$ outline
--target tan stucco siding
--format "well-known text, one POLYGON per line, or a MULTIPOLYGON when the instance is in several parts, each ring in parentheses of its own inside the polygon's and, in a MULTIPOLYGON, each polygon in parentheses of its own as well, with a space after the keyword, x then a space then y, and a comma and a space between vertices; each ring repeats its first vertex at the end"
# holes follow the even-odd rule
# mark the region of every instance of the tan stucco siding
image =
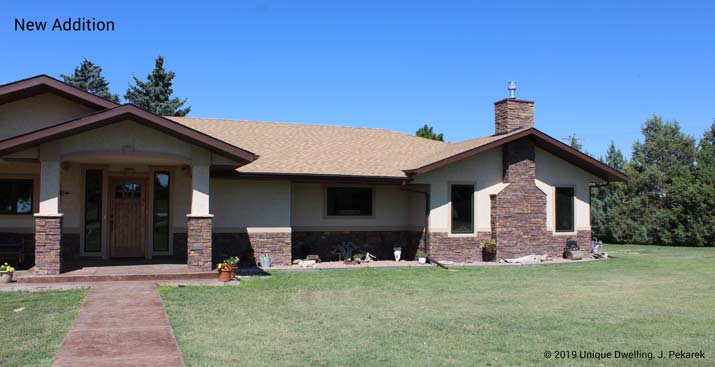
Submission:
POLYGON ((414 218, 411 222, 410 209, 410 195, 402 190, 397 186, 377 185, 338 185, 342 186, 373 187, 373 215, 369 217, 330 217, 326 215, 325 190, 331 184, 311 183, 293 183, 291 193, 291 223, 295 231, 334 230, 402 230, 413 229, 412 226, 420 224, 414 218))
POLYGON ((590 183, 598 183, 603 181, 603 180, 576 166, 558 157, 539 148, 536 148, 536 183, 539 188, 547 194, 547 228, 553 231, 554 223, 554 188, 562 186, 565 187, 574 187, 575 196, 574 200, 575 218, 575 230, 590 230, 590 198, 589 191, 590 183))
POLYGON ((2 140, 46 127, 95 112, 95 110, 89 107, 51 93, 44 93, 38 95, 0 105, 0 140, 2 140))
POLYGON ((502 179, 502 155, 500 147, 490 150, 416 177, 413 183, 430 185, 431 202, 430 207, 430 221, 429 226, 431 232, 450 232, 451 219, 450 184, 475 184, 474 207, 475 228, 476 232, 490 231, 490 195, 498 192, 503 188, 502 179))
POLYGON ((290 231, 291 201, 291 186, 289 181, 268 181, 217 179, 211 179, 211 186, 210 210, 214 216, 213 226, 215 232, 232 233, 248 231, 265 232, 283 232, 290 231))

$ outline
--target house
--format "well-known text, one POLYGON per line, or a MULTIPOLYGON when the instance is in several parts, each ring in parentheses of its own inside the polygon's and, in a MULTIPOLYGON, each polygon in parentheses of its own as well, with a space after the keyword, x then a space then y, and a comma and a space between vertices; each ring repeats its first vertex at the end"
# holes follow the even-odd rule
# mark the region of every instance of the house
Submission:
POLYGON ((336 244, 349 241, 382 258, 391 258, 393 246, 402 246, 404 258, 412 258, 420 246, 435 258, 462 262, 481 259, 480 245, 487 239, 496 239, 499 258, 536 253, 559 254, 568 238, 587 246, 591 237, 589 192, 593 184, 628 179, 624 174, 568 146, 534 128, 534 102, 508 98, 495 103, 495 134, 455 143, 444 143, 380 129, 158 116, 128 104, 118 105, 43 75, 0 86, 0 240, 24 242, 27 260, 34 261, 36 274, 59 274, 65 262, 91 258, 181 259, 198 271, 210 271, 213 263, 234 254, 250 262, 267 253, 275 264, 284 264, 313 253, 324 259, 335 259, 336 244))

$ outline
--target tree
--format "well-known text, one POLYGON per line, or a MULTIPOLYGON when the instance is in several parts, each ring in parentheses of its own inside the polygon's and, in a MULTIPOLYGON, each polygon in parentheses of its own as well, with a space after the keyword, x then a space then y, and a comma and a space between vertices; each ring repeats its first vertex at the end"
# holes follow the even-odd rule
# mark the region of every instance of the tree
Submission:
POLYGON ((573 134, 566 138, 568 140, 568 144, 573 148, 577 150, 582 151, 583 145, 579 142, 583 139, 578 137, 574 134, 573 134))
POLYGON ((633 242, 648 244, 681 245, 689 244, 693 239, 685 225, 691 220, 682 216, 690 216, 688 198, 684 195, 692 195, 694 188, 692 188, 696 164, 696 150, 695 139, 682 132, 677 121, 664 122, 656 115, 646 121, 642 129, 644 141, 634 143, 632 161, 627 171, 631 177, 626 193, 630 199, 627 210, 629 218, 635 223, 633 242))
POLYGON ((416 136, 439 141, 444 141, 443 133, 435 134, 432 127, 427 124, 426 123, 423 127, 419 128, 416 132, 416 136))
MULTIPOLYGON (((602 240, 610 242, 624 242, 629 238, 631 231, 630 229, 633 224, 628 214, 627 206, 629 197, 626 194, 626 184, 619 182, 611 182, 606 185, 600 185, 593 188, 591 201, 592 211, 592 224, 594 236, 602 240)), ((624 170, 628 163, 624 158, 620 149, 611 141, 605 158, 601 157, 600 160, 610 166, 619 170, 624 170)))
POLYGON ((85 58, 79 66, 75 68, 72 75, 61 74, 60 76, 63 78, 64 82, 77 88, 86 91, 99 97, 107 99, 116 103, 120 102, 118 94, 112 94, 109 89, 109 82, 101 75, 102 69, 101 67, 93 63, 85 58))
POLYGON ((135 75, 133 78, 136 85, 130 85, 124 97, 125 99, 139 107, 155 114, 166 116, 186 116, 190 111, 192 107, 181 108, 187 101, 187 99, 172 98, 173 91, 172 86, 175 73, 164 69, 164 60, 163 56, 159 56, 155 61, 155 67, 151 73, 147 76, 147 82, 139 80, 135 75))

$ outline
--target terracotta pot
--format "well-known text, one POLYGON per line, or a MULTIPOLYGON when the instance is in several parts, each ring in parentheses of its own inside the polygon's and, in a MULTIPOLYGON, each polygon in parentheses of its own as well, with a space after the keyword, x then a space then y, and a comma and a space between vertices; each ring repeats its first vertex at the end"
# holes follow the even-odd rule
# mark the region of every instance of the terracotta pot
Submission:
POLYGON ((14 272, 0 272, 0 283, 8 283, 12 282, 14 272))
POLYGON ((236 267, 227 266, 219 270, 219 281, 226 282, 228 282, 235 278, 236 271, 236 267))

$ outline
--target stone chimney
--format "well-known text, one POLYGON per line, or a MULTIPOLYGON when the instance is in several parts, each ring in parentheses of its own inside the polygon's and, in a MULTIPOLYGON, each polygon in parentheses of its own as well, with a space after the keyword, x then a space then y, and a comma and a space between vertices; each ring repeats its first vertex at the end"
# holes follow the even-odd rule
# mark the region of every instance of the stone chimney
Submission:
POLYGON ((519 128, 530 128, 534 127, 534 101, 520 100, 515 98, 516 82, 509 82, 510 97, 494 103, 495 107, 495 134, 504 134, 519 128))

